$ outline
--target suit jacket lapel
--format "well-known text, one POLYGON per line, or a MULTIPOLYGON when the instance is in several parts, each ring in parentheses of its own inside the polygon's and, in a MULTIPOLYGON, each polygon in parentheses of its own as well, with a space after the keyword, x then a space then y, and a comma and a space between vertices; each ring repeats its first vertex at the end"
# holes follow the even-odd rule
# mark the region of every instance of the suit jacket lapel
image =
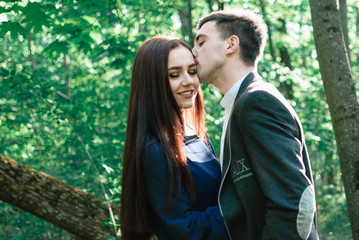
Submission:
MULTIPOLYGON (((224 150, 223 157, 223 170, 226 172, 229 165, 231 161, 231 157, 230 150, 231 152, 230 133, 230 128, 231 124, 232 112, 229 117, 224 143, 224 145, 223 152, 224 150)), ((235 99, 234 103, 237 102, 237 101, 240 96, 245 90, 249 85, 251 83, 256 80, 255 78, 255 74, 252 72, 248 74, 243 81, 237 94, 235 99)), ((222 175, 222 179, 224 176, 225 175, 222 175)))
POLYGON ((259 75, 252 72, 250 73, 249 73, 243 81, 237 94, 235 99, 235 103, 237 101, 239 97, 251 83, 260 79, 260 77, 259 75))
MULTIPOLYGON (((223 160, 223 170, 226 171, 228 166, 229 165, 231 161, 230 157, 231 155, 229 152, 231 151, 230 134, 230 128, 231 124, 232 112, 229 117, 228 124, 226 131, 224 147, 223 160)), ((247 89, 250 84, 261 79, 259 75, 252 72, 250 72, 243 81, 237 94, 234 102, 238 102, 237 101, 242 93, 247 89)))

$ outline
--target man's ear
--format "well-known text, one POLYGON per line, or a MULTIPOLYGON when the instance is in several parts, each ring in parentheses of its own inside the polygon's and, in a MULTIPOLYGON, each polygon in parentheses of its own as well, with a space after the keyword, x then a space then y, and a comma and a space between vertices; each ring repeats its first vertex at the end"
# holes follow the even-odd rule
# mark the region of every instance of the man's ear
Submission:
POLYGON ((230 54, 236 52, 239 48, 239 38, 235 35, 230 36, 227 40, 227 46, 226 53, 230 54))

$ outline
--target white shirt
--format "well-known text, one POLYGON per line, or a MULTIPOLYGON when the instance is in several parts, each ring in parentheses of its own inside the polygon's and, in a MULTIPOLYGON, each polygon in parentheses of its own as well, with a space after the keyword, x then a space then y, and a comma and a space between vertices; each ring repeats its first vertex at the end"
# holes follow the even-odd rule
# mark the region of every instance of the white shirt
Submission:
POLYGON ((243 81, 246 76, 245 76, 234 84, 222 99, 220 103, 222 107, 223 107, 225 111, 224 115, 224 119, 222 133, 221 141, 220 160, 221 169, 223 170, 223 155, 224 143, 226 131, 228 124, 228 122, 231 112, 234 102, 240 87, 243 81))

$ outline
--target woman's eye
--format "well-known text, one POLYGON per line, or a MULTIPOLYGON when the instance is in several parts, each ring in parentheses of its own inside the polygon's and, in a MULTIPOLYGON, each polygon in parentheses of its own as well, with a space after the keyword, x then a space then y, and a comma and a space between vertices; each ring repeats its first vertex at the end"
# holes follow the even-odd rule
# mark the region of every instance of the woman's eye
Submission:
POLYGON ((187 73, 194 75, 195 74, 197 74, 197 70, 195 69, 191 70, 187 73))
POLYGON ((199 46, 202 46, 204 43, 204 41, 203 41, 199 43, 199 46))
POLYGON ((180 75, 176 73, 172 73, 168 75, 170 76, 168 77, 175 78, 179 76, 180 75))

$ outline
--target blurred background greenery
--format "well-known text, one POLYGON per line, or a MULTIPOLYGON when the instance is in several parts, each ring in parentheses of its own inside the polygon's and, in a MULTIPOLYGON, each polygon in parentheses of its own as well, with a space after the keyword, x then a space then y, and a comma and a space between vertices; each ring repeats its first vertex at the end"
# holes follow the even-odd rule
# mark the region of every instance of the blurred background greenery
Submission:
MULTIPOLYGON (((340 166, 328 106, 325 100, 314 43, 310 16, 309 1, 264 0, 256 1, 225 0, 221 1, 209 0, 170 1, 158 0, 104 0, 92 1, 70 0, 37 0, 27 1, 7 0, 0 3, 0 153, 37 170, 42 171, 76 187, 103 198, 102 182, 113 204, 119 204, 121 177, 121 159, 124 143, 132 63, 137 50, 144 40, 156 35, 174 33, 192 45, 196 22, 202 16, 214 10, 239 8, 250 9, 263 15, 269 27, 270 38, 267 43, 264 56, 259 65, 259 71, 265 79, 277 86, 295 108, 303 124, 312 165, 315 182, 318 212, 318 230, 322 239, 352 239, 347 213, 345 196, 341 180, 340 166)), ((0 239, 75 239, 69 233, 6 203, 0 201, 0 239)), ((203 85, 208 133, 218 154, 223 118, 223 111, 219 104, 222 94, 211 85, 203 85)), ((348 25, 353 78, 358 80, 359 1, 347 0, 348 25)))

